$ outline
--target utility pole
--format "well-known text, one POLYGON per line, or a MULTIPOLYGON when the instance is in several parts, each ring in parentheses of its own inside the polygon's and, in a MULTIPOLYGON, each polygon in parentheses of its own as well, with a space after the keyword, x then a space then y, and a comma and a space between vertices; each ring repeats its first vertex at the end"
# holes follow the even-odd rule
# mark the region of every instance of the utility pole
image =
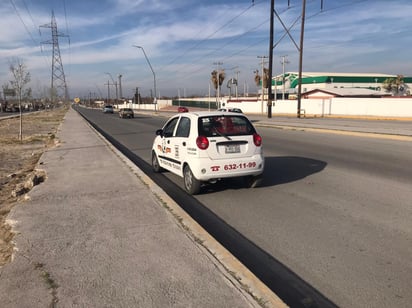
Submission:
POLYGON ((236 72, 236 98, 238 98, 238 90, 239 76, 240 71, 236 71, 235 74, 236 72))
POLYGON ((211 88, 210 83, 209 81, 208 88, 208 111, 210 111, 210 107, 211 93, 211 88))
POLYGON ((115 86, 116 95, 115 98, 115 104, 117 104, 118 96, 118 91, 117 82, 115 81, 110 73, 106 72, 105 74, 107 74, 110 78, 111 79, 113 84, 111 84, 115 86))
POLYGON ((110 82, 108 79, 106 86, 107 84, 107 104, 109 104, 110 100, 110 82))
MULTIPOLYGON (((271 0, 270 17, 270 29, 269 50, 269 83, 268 92, 267 113, 267 117, 270 118, 272 117, 272 86, 273 64, 273 51, 274 47, 273 43, 274 37, 274 6, 274 0, 271 0)), ((275 90, 277 86, 275 79, 275 90)))
POLYGON ((140 109, 140 100, 139 89, 140 88, 136 87, 135 96, 135 104, 138 104, 138 108, 140 109))
POLYGON ((290 62, 286 59, 287 55, 285 55, 281 56, 282 60, 281 59, 282 69, 282 100, 285 100, 285 64, 289 64, 290 62))
POLYGON ((119 85, 119 95, 121 100, 123 97, 122 92, 122 88, 121 81, 122 75, 120 74, 118 75, 119 85))
MULTIPOLYGON (((257 58, 261 59, 261 93, 261 113, 263 113, 264 95, 263 79, 264 77, 264 69, 265 59, 269 57, 266 56, 257 56, 257 58)), ((271 86, 271 81, 269 81, 270 83, 270 88, 271 86)))
MULTIPOLYGON (((289 28, 287 28, 281 19, 279 15, 274 9, 274 0, 271 0, 271 22, 270 29, 271 42, 269 48, 270 51, 269 54, 272 55, 272 51, 274 47, 273 42, 273 14, 276 14, 276 16, 279 20, 286 33, 294 44, 296 48, 299 52, 299 68, 298 87, 297 102, 298 100, 297 113, 297 117, 300 118, 301 104, 302 80, 303 56, 304 27, 305 22, 306 4, 306 0, 302 0, 301 28, 300 39, 300 46, 297 45, 290 32, 290 30, 293 26, 293 25, 289 28)), ((321 12, 323 9, 323 3, 325 2, 321 0, 321 12)), ((288 8, 290 5, 290 0, 288 0, 288 8)), ((270 65, 269 63, 270 69, 272 63, 269 59, 270 65)))
POLYGON ((305 18, 306 4, 306 0, 302 0, 302 6, 301 27, 300 43, 299 54, 299 67, 298 92, 297 117, 299 118, 301 117, 300 112, 301 114, 301 103, 302 83, 302 78, 303 58, 303 51, 304 31, 305 18))

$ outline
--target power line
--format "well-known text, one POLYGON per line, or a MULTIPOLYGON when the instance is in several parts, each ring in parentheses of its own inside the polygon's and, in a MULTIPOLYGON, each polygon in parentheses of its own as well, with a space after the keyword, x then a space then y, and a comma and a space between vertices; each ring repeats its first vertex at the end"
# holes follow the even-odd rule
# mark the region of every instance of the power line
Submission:
MULTIPOLYGON (((253 7, 253 4, 224 24, 212 33, 186 50, 186 51, 172 60, 167 66, 173 63, 178 59, 185 55, 190 51, 197 47, 212 37, 224 28, 253 7)), ((205 53, 198 57, 193 60, 192 63, 204 58, 213 56, 217 51, 222 50, 223 47, 227 46, 243 37, 247 34, 260 27, 264 24, 268 22, 268 19, 263 22, 239 36, 235 37, 229 41, 225 41, 223 44, 209 52, 205 53)), ((321 10, 316 13, 306 17, 306 20, 310 19, 315 17, 321 13, 330 11, 338 9, 347 6, 368 1, 369 0, 359 0, 355 1, 332 8, 324 9, 324 0, 321 0, 321 10)), ((222 58, 222 60, 226 62, 235 56, 255 46, 257 42, 255 42, 250 45, 228 56, 222 58)), ((185 73, 182 79, 189 79, 192 75, 201 71, 208 67, 210 65, 206 64, 189 72, 185 73)), ((297 18, 293 24, 289 27, 289 31, 299 24, 300 18, 297 18)), ((289 10, 297 5, 290 6, 290 5, 283 11, 279 13, 280 15, 289 10)), ((179 70, 180 72, 187 67, 191 64, 186 64, 179 70)), ((279 44, 282 39, 288 34, 286 32, 283 36, 275 45, 279 44)), ((162 78, 163 81, 171 80, 173 78, 162 78)), ((267 38, 258 41, 257 43, 267 40, 267 38)), ((318 0, 310 2, 318 2, 318 0)))
MULTIPOLYGON (((66 1, 64 0, 63 0, 64 16, 65 16, 66 32, 69 35, 70 34, 69 31, 67 19, 66 1)), ((70 45, 70 40, 69 43, 70 45)))
POLYGON ((224 28, 230 24, 238 18, 244 14, 253 7, 254 7, 254 3, 253 3, 237 15, 232 18, 213 32, 206 37, 196 43, 180 55, 176 57, 165 66, 168 66, 172 64, 184 56, 190 51, 201 45, 204 42, 212 37, 224 28))
POLYGON ((68 36, 68 47, 69 53, 68 51, 69 57, 69 74, 70 76, 71 62, 71 52, 70 35, 68 23, 67 17, 66 2, 67 1, 63 0, 64 13, 65 19, 66 28, 66 32, 68 36))
POLYGON ((22 0, 27 12, 28 12, 29 16, 30 17, 34 27, 35 28, 37 29, 36 23, 35 22, 27 5, 25 0, 22 0))
MULTIPOLYGON (((197 62, 198 60, 203 59, 207 57, 211 57, 215 53, 223 49, 223 48, 240 39, 246 35, 256 30, 269 21, 269 18, 262 22, 238 36, 237 36, 230 40, 225 42, 221 45, 213 50, 194 59, 192 62, 197 62)), ((258 41, 252 43, 246 47, 230 55, 223 58, 224 61, 229 60, 235 56, 253 47, 262 42, 267 40, 267 37, 258 41)), ((208 63, 198 68, 189 72, 184 74, 186 75, 180 79, 187 79, 191 77, 195 73, 199 72, 208 67, 208 63)), ((180 71, 185 68, 192 64, 186 64, 180 68, 180 71)), ((279 14, 282 14, 291 8, 289 7, 285 9, 279 14)), ((160 79, 164 81, 171 80, 174 78, 167 78, 165 79, 160 79)), ((238 17, 246 11, 246 10, 237 16, 238 17)), ((251 8, 248 6, 247 10, 251 8)), ((232 21, 235 19, 233 17, 232 21)), ((205 38, 202 42, 206 40, 205 38)))
MULTIPOLYGON (((243 37, 244 36, 256 30, 269 21, 267 19, 260 23, 256 26, 248 30, 244 33, 238 36, 237 36, 221 45, 210 52, 202 55, 194 59, 192 62, 196 62, 201 59, 211 56, 216 52, 236 41, 243 37)), ((251 48, 256 46, 256 44, 261 43, 261 42, 266 40, 266 38, 263 39, 252 43, 245 48, 235 53, 225 57, 224 59, 227 60, 251 48)), ((206 64, 201 66, 201 67, 189 72, 190 73, 185 73, 185 75, 182 79, 186 79, 190 78, 190 76, 196 73, 201 71, 209 66, 210 65, 206 64)), ((190 66, 192 64, 187 64, 180 68, 180 71, 185 68, 190 66)), ((170 80, 174 79, 171 76, 170 78, 162 79, 164 81, 170 80)), ((232 21, 234 20, 233 18, 232 21)))
POLYGON ((38 44, 33 37, 30 31, 29 31, 27 26, 21 16, 14 2, 12 1, 14 0, 10 0, 10 2, 12 5, 15 11, 17 16, 18 16, 26 31, 27 32, 34 43, 35 45, 39 45, 38 44))
POLYGON ((321 12, 319 12, 316 14, 309 16, 312 17, 319 14, 323 12, 327 12, 343 8, 344 7, 350 6, 361 3, 371 1, 369 0, 355 0, 348 3, 346 3, 333 7, 329 9, 323 9, 324 5, 322 8, 321 12))

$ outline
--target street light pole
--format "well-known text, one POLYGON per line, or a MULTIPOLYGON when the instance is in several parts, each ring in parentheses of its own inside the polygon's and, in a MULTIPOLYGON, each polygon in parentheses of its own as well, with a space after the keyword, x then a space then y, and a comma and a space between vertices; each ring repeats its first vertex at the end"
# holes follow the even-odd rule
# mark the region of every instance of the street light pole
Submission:
POLYGON ((156 87, 156 76, 151 64, 147 56, 143 47, 141 46, 134 45, 132 46, 141 49, 143 52, 147 62, 153 74, 154 84, 154 99, 155 109, 156 111, 156 106, 157 102, 156 101, 157 99, 156 94, 157 96, 156 87))
POLYGON ((287 55, 283 55, 282 57, 281 55, 282 61, 281 60, 282 68, 282 100, 285 100, 285 64, 289 64, 290 62, 286 59, 287 55))

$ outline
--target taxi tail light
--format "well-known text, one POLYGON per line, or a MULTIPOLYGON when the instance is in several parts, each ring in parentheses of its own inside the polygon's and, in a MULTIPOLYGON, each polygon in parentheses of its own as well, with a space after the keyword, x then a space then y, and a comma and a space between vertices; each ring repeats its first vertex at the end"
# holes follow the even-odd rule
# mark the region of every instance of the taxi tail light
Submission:
POLYGON ((253 133, 253 139, 255 146, 259 146, 258 147, 262 145, 262 138, 259 134, 255 133, 254 135, 253 133))
POLYGON ((209 145, 209 141, 208 141, 207 137, 203 136, 198 136, 196 140, 196 143, 199 149, 204 150, 206 150, 207 149, 209 145))

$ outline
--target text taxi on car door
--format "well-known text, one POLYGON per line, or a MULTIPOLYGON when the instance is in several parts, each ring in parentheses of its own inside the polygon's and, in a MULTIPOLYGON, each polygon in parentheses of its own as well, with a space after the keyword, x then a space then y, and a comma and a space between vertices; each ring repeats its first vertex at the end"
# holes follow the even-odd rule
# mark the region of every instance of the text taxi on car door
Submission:
POLYGON ((176 114, 168 120, 162 129, 157 130, 152 149, 152 167, 155 172, 159 172, 165 169, 183 177, 185 190, 190 194, 198 194, 203 184, 209 182, 214 183, 219 179, 234 177, 244 177, 247 187, 256 187, 260 181, 264 168, 264 160, 262 148, 262 139, 246 116, 242 114, 233 112, 205 111, 176 114))

